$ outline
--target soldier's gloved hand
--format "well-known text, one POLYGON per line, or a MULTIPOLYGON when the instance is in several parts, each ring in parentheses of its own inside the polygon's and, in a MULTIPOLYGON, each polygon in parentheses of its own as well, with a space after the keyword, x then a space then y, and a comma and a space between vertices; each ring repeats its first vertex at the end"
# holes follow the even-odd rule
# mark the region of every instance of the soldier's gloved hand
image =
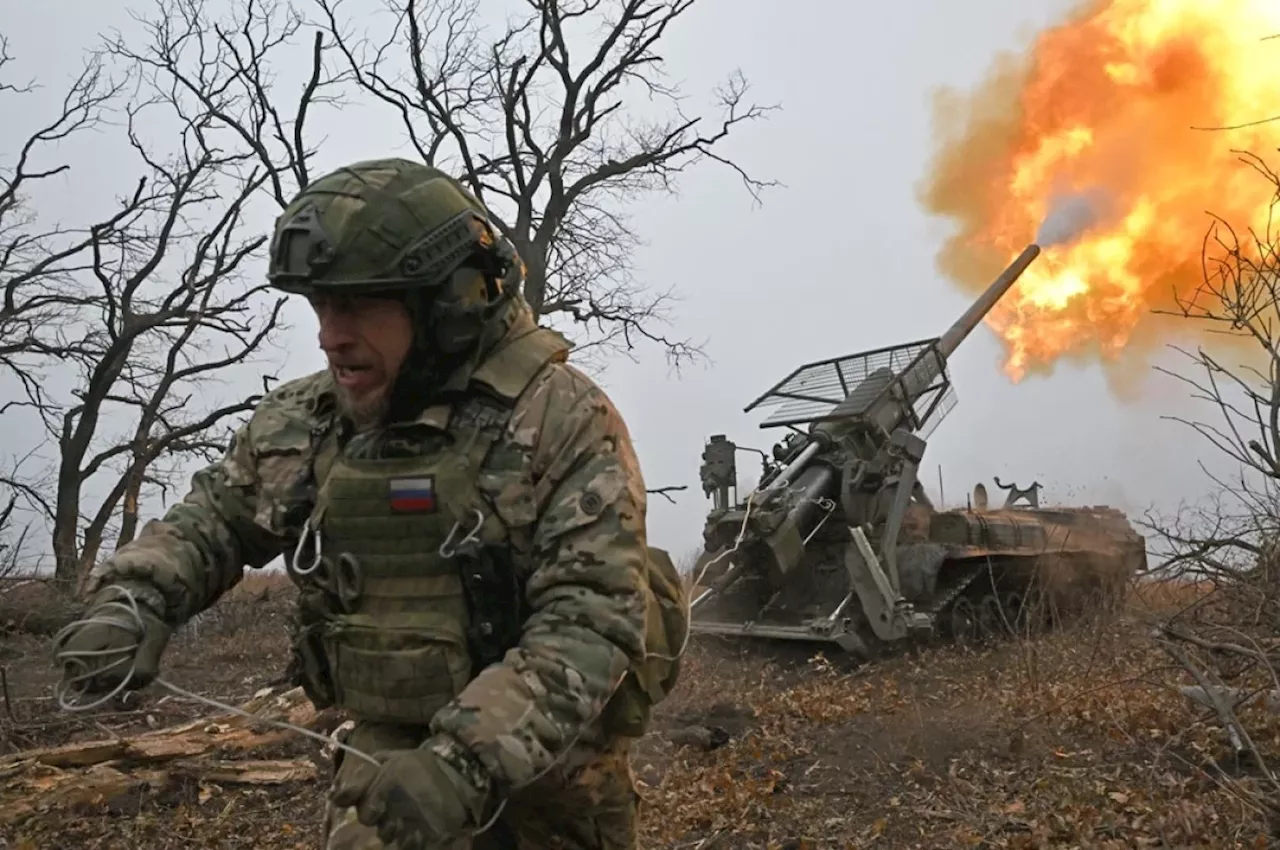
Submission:
POLYGON ((417 748, 386 751, 373 754, 382 767, 353 770, 348 780, 334 787, 331 798, 335 806, 355 806, 360 823, 376 829, 380 841, 399 850, 423 850, 447 843, 482 823, 488 796, 488 788, 479 788, 432 750, 430 741, 417 748))
POLYGON ((82 615, 75 619, 88 621, 67 628, 56 637, 54 650, 63 667, 63 677, 72 693, 94 694, 111 691, 128 677, 124 690, 142 689, 158 676, 160 659, 173 631, 159 616, 164 601, 155 587, 139 582, 118 582, 101 589, 90 598, 82 615), (136 604, 131 604, 120 588, 127 589, 136 604))

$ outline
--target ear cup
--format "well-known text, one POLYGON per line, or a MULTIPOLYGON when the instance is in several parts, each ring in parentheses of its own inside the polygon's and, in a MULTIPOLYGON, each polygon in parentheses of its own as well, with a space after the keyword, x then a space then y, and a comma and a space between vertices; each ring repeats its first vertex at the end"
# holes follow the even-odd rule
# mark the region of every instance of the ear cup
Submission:
POLYGON ((478 269, 464 267, 454 271, 449 280, 436 296, 430 308, 429 333, 431 337, 431 344, 445 354, 456 354, 468 349, 476 343, 488 318, 488 311, 493 301, 490 295, 493 277, 478 269))

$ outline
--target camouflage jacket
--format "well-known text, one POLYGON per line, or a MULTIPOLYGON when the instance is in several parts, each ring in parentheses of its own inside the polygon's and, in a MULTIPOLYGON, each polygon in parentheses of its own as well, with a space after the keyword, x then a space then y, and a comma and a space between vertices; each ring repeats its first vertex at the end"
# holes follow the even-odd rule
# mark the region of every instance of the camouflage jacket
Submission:
MULTIPOLYGON (((533 564, 524 586, 530 611, 519 642, 502 663, 485 669, 432 723, 433 733, 450 735, 477 757, 498 786, 519 787, 547 768, 601 711, 627 670, 644 662, 646 647, 646 490, 626 424, 602 389, 573 366, 557 360, 546 365, 517 402, 499 450, 515 448, 526 457, 523 492, 504 492, 494 501, 507 525, 531 527, 533 564), (592 517, 563 529, 557 519, 590 487, 612 501, 592 517)), ((237 434, 224 457, 194 474, 188 494, 93 571, 89 592, 119 580, 138 580, 175 627, 211 605, 242 578, 244 566, 259 568, 274 560, 301 533, 300 522, 283 507, 307 457, 310 437, 320 412, 333 404, 333 385, 327 370, 281 385, 267 394, 237 434)), ((507 334, 519 333, 534 326, 527 307, 518 308, 507 334)))

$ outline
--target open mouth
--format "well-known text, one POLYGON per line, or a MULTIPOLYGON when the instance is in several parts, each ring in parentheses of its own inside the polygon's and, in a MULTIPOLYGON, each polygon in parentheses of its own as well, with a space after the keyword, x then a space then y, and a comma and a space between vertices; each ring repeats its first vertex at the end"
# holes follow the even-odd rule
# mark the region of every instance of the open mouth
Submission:
POLYGON ((374 381, 374 374, 370 366, 347 364, 340 365, 334 364, 332 368, 335 379, 338 385, 348 390, 355 391, 362 390, 374 381))

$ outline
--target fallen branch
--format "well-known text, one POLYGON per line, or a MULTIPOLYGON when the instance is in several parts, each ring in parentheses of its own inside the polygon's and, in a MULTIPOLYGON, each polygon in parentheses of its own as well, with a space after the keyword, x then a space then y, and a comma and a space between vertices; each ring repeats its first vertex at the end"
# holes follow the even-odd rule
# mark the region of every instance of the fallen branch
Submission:
MULTIPOLYGON (((132 736, 82 742, 23 752, 0 759, 0 778, 11 774, 16 767, 35 763, 61 768, 84 767, 116 760, 144 764, 231 750, 247 751, 276 743, 295 735, 287 730, 253 731, 254 721, 239 715, 226 713, 132 736)), ((339 721, 336 712, 317 712, 299 687, 273 697, 269 694, 261 694, 239 707, 263 720, 281 720, 307 729, 335 728, 339 721)))
MULTIPOLYGON (((186 778, 203 783, 266 785, 311 781, 319 776, 319 768, 309 759, 227 759, 227 754, 246 754, 301 737, 282 729, 257 730, 255 721, 229 712, 131 736, 80 742, 23 752, 0 759, 0 824, 7 824, 48 809, 85 804, 108 804, 127 794, 143 790, 154 793, 186 778)), ((335 710, 316 711, 300 687, 275 695, 263 692, 239 707, 261 719, 280 720, 327 735, 337 727, 341 719, 335 710)))
POLYGON ((1230 642, 1211 641, 1176 628, 1170 624, 1160 624, 1159 631, 1170 638, 1189 643, 1207 651, 1240 655, 1266 663, 1272 663, 1273 659, 1263 652, 1230 642))
POLYGON ((1222 699, 1237 707, 1264 704, 1267 711, 1280 715, 1280 690, 1255 691, 1238 687, 1212 687, 1212 695, 1199 685, 1193 686, 1180 686, 1179 691, 1183 696, 1208 708, 1215 708, 1215 699, 1222 699))
POLYGON ((1199 691, 1218 715, 1224 730, 1235 753, 1239 755, 1247 752, 1255 758, 1259 766, 1272 778, 1266 768, 1266 762, 1257 750, 1248 734, 1219 689, 1212 685, 1203 671, 1177 646, 1156 633, 1155 638, 1165 651, 1191 675, 1199 687, 1199 691))
POLYGON ((315 780, 319 775, 319 768, 307 759, 195 762, 181 761, 167 765, 163 770, 127 771, 112 763, 97 764, 84 771, 66 771, 55 768, 45 768, 7 784, 3 790, 5 801, 0 808, 0 824, 10 824, 36 813, 81 805, 119 806, 125 796, 142 791, 155 794, 182 780, 228 785, 274 785, 315 780))

